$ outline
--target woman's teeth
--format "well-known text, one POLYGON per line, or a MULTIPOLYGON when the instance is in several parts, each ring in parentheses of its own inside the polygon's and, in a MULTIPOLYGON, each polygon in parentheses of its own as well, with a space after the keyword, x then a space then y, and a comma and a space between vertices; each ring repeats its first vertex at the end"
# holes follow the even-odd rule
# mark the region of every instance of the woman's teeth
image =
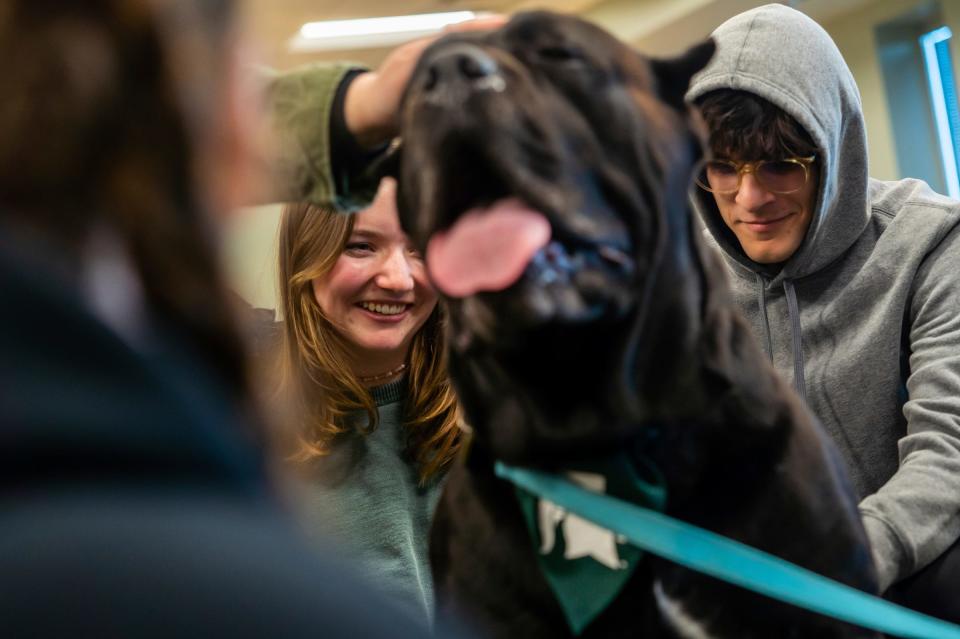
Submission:
POLYGON ((385 315, 395 315, 403 312, 406 308, 406 304, 401 304, 393 305, 364 302, 360 304, 366 310, 385 315))

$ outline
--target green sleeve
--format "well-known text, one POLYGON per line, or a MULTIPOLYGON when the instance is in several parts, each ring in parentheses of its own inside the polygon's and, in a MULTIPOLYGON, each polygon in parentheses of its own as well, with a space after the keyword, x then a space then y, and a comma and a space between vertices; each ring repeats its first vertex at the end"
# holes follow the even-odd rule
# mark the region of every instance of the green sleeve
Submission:
POLYGON ((306 201, 321 205, 336 205, 339 195, 336 191, 332 174, 329 138, 331 110, 337 88, 346 74, 358 66, 349 64, 314 64, 281 73, 266 71, 266 103, 275 141, 264 170, 270 181, 270 200, 278 202, 306 201))

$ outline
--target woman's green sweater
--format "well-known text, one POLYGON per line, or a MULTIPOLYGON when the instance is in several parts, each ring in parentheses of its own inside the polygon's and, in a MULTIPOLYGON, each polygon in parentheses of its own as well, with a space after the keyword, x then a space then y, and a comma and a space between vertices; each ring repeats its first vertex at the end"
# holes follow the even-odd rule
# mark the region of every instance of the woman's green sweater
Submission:
POLYGON ((433 482, 425 488, 418 486, 417 472, 407 456, 402 421, 405 383, 403 379, 371 390, 379 412, 379 424, 371 434, 346 436, 336 444, 330 455, 317 459, 311 464, 303 492, 303 517, 309 533, 341 542, 359 569, 374 585, 394 598, 400 606, 428 625, 431 621, 433 606, 433 587, 427 552, 429 527, 439 493, 439 482, 433 482))

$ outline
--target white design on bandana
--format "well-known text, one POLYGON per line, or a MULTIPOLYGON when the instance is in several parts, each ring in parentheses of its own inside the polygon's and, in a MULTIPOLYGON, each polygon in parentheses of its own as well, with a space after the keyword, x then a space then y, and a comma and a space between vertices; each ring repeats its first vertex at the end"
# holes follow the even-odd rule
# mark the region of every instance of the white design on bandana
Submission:
MULTIPOLYGON (((556 542, 556 527, 562 524, 565 543, 564 558, 570 560, 588 556, 611 570, 621 570, 627 568, 627 562, 620 559, 617 549, 618 538, 616 534, 574 514, 568 513, 565 509, 550 501, 541 499, 538 503, 538 522, 541 538, 540 554, 547 554, 551 552, 556 542)), ((574 483, 589 491, 604 494, 606 487, 606 478, 599 474, 579 472, 567 472, 567 477, 574 483)))

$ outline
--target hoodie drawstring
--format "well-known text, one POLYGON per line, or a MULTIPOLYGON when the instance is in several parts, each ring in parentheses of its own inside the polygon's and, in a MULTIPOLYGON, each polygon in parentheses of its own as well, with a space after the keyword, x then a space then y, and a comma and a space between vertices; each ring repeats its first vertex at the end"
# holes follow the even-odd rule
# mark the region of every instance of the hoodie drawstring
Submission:
POLYGON ((791 280, 785 279, 783 283, 791 326, 794 364, 795 388, 802 399, 806 401, 805 375, 799 308, 795 288, 791 280))
POLYGON ((769 359, 773 363, 773 353, 771 333, 766 309, 765 282, 761 275, 755 274, 759 295, 759 307, 764 331, 765 343, 764 345, 769 359))

